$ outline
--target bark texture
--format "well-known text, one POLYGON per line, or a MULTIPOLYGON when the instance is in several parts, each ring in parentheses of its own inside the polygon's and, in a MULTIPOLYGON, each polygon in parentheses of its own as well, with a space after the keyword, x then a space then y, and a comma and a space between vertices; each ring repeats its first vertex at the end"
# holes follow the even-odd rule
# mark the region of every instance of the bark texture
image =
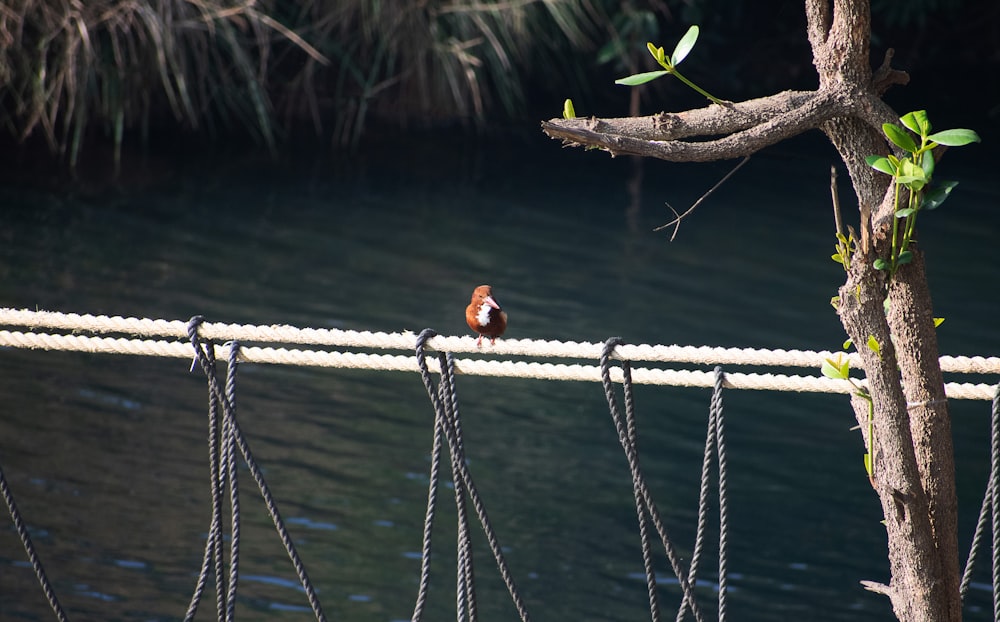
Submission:
POLYGON ((803 132, 818 129, 829 137, 849 172, 860 208, 862 240, 840 291, 839 315, 847 333, 859 347, 872 401, 855 396, 851 402, 865 432, 870 411, 875 431, 871 442, 875 456, 872 483, 884 509, 891 577, 888 584, 863 580, 865 588, 887 595, 897 619, 907 622, 958 622, 961 618, 957 542, 957 508, 950 418, 939 364, 932 306, 921 253, 914 248, 914 261, 899 268, 891 282, 871 265, 876 258, 889 256, 887 234, 894 212, 889 178, 871 169, 863 160, 868 155, 890 153, 880 127, 900 116, 880 99, 888 87, 908 82, 906 74, 891 67, 891 52, 873 72, 870 57, 870 8, 867 0, 806 0, 807 32, 818 75, 816 91, 788 91, 755 100, 714 104, 700 109, 628 119, 554 119, 542 123, 543 132, 570 145, 602 148, 611 153, 692 162, 739 158, 803 132), (871 336, 881 345, 878 353, 864 346, 871 336))

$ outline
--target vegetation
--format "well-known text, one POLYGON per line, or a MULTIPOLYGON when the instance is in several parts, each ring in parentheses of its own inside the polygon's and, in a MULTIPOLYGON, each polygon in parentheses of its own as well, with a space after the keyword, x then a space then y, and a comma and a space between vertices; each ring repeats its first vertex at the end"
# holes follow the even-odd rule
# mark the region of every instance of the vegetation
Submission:
POLYGON ((145 136, 153 122, 167 112, 176 122, 196 130, 237 121, 268 145, 274 145, 275 134, 268 88, 275 36, 285 38, 318 60, 322 57, 303 40, 251 2, 235 5, 219 2, 194 3, 181 0, 96 0, 84 3, 67 0, 18 0, 0 6, 0 80, 5 86, 0 93, 3 127, 21 139, 40 131, 52 149, 68 156, 71 166, 77 162, 87 130, 95 123, 114 138, 116 163, 125 131, 138 129, 145 136))
POLYGON ((137 132, 143 138, 165 118, 188 130, 213 133, 240 128, 273 149, 280 137, 279 117, 288 128, 306 118, 320 136, 331 130, 334 144, 355 144, 373 112, 403 125, 459 119, 483 121, 494 102, 511 114, 521 105, 531 69, 564 66, 562 50, 588 48, 601 12, 587 0, 454 1, 404 2, 387 7, 379 0, 306 0, 296 3, 242 0, 92 0, 14 0, 0 5, 0 123, 19 140, 40 132, 51 148, 75 164, 88 133, 96 129, 112 138, 117 163, 125 134, 137 132))
MULTIPOLYGON (((809 76, 808 50, 801 36, 800 11, 762 11, 746 0, 385 0, 35 0, 0 0, 0 128, 19 142, 37 136, 71 165, 76 162, 86 141, 113 143, 117 161, 123 141, 145 144, 157 130, 214 136, 245 134, 272 149, 303 129, 335 146, 354 145, 374 123, 404 128, 458 124, 484 128, 487 119, 524 116, 527 104, 571 91, 588 110, 623 95, 596 88, 595 74, 630 75, 657 68, 642 48, 643 42, 662 39, 680 23, 700 23, 704 27, 702 52, 686 66, 712 90, 722 87, 731 95, 753 94, 809 76)), ((960 50, 966 63, 989 58, 1000 44, 994 25, 1000 20, 1000 4, 965 0, 917 0, 907 3, 881 1, 874 4, 883 17, 882 32, 906 28, 914 48, 901 47, 898 56, 929 61, 960 50)), ((640 97, 654 92, 659 102, 677 93, 677 82, 664 80, 630 92, 629 114, 640 115, 640 97)))
MULTIPOLYGON (((818 80, 817 87, 736 102, 713 103, 704 108, 633 118, 576 119, 568 115, 542 123, 543 132, 570 145, 605 150, 615 155, 643 156, 678 162, 703 162, 743 157, 807 131, 821 130, 832 143, 851 179, 857 199, 860 237, 844 233, 837 210, 837 251, 833 258, 844 266, 847 278, 833 302, 851 342, 856 345, 867 385, 855 384, 850 401, 866 447, 865 466, 872 486, 881 501, 891 575, 889 583, 861 581, 867 589, 887 596, 897 619, 907 622, 958 622, 963 617, 958 568, 956 489, 950 415, 939 360, 934 319, 922 252, 916 245, 916 215, 941 204, 954 184, 929 185, 935 168, 935 149, 978 142, 978 135, 970 130, 949 130, 933 133, 926 112, 918 111, 899 117, 882 98, 890 87, 909 83, 909 75, 893 67, 890 49, 876 70, 871 65, 871 7, 868 0, 805 0, 806 31, 818 80)), ((656 78, 671 72, 695 42, 685 36, 668 60, 662 48, 648 47, 665 71, 632 78, 656 78)), ((848 364, 833 358, 823 365, 823 374, 850 380, 848 364)))

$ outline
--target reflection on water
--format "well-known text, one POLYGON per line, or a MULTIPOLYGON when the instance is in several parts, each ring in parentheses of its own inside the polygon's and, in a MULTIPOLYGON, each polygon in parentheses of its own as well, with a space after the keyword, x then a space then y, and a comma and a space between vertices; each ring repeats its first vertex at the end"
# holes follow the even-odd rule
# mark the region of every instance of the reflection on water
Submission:
MULTIPOLYGON (((640 198, 628 184, 634 163, 566 150, 540 140, 485 149, 399 146, 339 163, 220 166, 197 162, 153 188, 92 193, 9 184, 0 191, 0 305, 64 311, 267 324, 466 333, 462 313, 471 287, 489 281, 510 313, 509 337, 598 341, 618 334, 629 342, 832 349, 844 340, 828 301, 842 279, 832 253, 827 183, 829 155, 757 157, 684 223, 675 243, 650 230, 671 218, 663 203, 687 207, 729 170, 731 164, 692 166, 645 163, 640 198)), ((10 350, 0 351, 0 460, 58 593, 74 619, 180 619, 199 570, 209 518, 204 384, 185 361, 10 350)), ((433 413, 416 374, 242 366, 237 413, 330 619, 407 620, 416 594, 433 413)), ((460 377, 459 388, 470 466, 529 610, 539 619, 632 620, 648 615, 628 472, 599 385, 460 377)), ((842 397, 730 392, 725 396, 730 492, 729 613, 736 618, 768 621, 804 616, 850 621, 886 619, 889 605, 857 582, 888 579, 878 502, 866 483, 853 416, 842 397)), ((924 239, 945 353, 997 355, 1000 336, 987 322, 1000 310, 1000 294, 987 284, 996 272, 996 186, 965 179, 947 208, 924 219, 924 239)), ((641 386, 636 391, 643 463, 670 532, 686 560, 693 544, 709 391, 641 386)), ((312 615, 248 473, 243 473, 240 619, 309 619, 312 615)), ((988 405, 958 402, 954 408, 963 543, 971 536, 988 466, 988 405)), ((6 619, 51 619, 12 528, 0 529, 0 607, 6 619)), ((454 511, 441 494, 428 620, 453 616, 454 511)), ((474 533, 481 619, 498 620, 516 616, 480 532, 474 533)), ((697 589, 712 612, 717 578, 709 545, 697 589)), ((678 589, 661 554, 657 561, 665 607, 676 606, 678 589)), ((989 593, 973 588, 967 620, 989 619, 989 593)), ((203 602, 201 615, 211 617, 215 604, 203 602)))

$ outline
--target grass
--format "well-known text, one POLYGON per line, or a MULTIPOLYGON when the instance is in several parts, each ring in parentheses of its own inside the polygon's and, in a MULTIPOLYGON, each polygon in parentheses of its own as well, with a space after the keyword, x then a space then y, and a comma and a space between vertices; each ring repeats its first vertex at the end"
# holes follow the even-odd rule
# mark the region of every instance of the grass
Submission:
POLYGON ((52 149, 75 167, 88 136, 106 136, 113 145, 116 168, 126 134, 147 141, 152 127, 175 126, 187 132, 247 132, 272 149, 279 143, 284 129, 306 121, 317 134, 337 145, 356 145, 372 117, 403 126, 459 120, 482 124, 493 110, 512 114, 524 103, 526 81, 578 63, 567 54, 592 47, 601 10, 589 0, 306 0, 295 2, 263 0, 0 0, 0 128, 21 140, 40 133, 52 149))

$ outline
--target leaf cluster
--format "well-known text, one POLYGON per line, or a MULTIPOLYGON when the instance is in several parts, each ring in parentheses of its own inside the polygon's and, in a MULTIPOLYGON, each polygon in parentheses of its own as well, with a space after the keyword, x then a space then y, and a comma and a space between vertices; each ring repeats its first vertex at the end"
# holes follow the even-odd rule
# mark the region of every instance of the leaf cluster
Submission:
POLYGON ((955 147, 981 141, 979 137, 972 129, 952 129, 932 133, 932 127, 925 110, 917 110, 900 117, 900 124, 884 123, 882 129, 889 143, 899 149, 900 156, 892 153, 884 156, 872 155, 865 158, 867 164, 877 170, 893 177, 895 190, 891 254, 888 259, 878 257, 873 264, 876 269, 889 271, 891 277, 901 265, 911 262, 913 257, 909 246, 913 242, 917 214, 922 210, 936 209, 946 200, 958 183, 953 181, 943 181, 930 186, 936 165, 933 150, 940 146, 955 147))

